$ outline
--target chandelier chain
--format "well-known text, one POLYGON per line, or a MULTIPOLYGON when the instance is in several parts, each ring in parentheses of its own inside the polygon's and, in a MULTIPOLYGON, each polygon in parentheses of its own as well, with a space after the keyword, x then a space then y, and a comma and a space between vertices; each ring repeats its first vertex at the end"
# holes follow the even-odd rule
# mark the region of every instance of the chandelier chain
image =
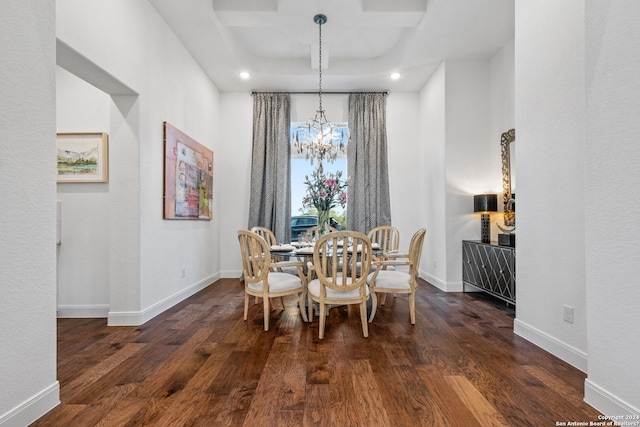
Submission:
POLYGON ((320 21, 319 24, 319 105, 320 111, 323 111, 322 104, 322 21, 320 21))
POLYGON ((339 153, 345 153, 345 145, 342 140, 344 137, 344 132, 336 133, 334 125, 326 118, 322 103, 322 25, 327 22, 327 17, 321 13, 314 16, 314 22, 319 25, 319 81, 318 85, 319 108, 316 112, 315 116, 307 122, 304 126, 298 129, 303 133, 301 142, 297 130, 294 139, 294 147, 298 154, 302 154, 313 164, 316 160, 318 163, 318 168, 321 172, 324 159, 332 164, 338 157, 339 153), (335 143, 334 138, 339 139, 338 144, 335 143))

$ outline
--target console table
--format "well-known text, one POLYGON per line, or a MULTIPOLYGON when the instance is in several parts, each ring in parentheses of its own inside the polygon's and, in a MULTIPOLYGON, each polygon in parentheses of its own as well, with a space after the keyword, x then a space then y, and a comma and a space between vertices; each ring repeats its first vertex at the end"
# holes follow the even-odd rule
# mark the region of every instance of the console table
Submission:
POLYGON ((515 305, 515 276, 515 248, 504 246, 500 246, 494 243, 483 243, 479 241, 473 241, 463 240, 462 245, 463 253, 462 258, 463 292, 466 285, 471 285, 484 291, 511 304, 515 305))

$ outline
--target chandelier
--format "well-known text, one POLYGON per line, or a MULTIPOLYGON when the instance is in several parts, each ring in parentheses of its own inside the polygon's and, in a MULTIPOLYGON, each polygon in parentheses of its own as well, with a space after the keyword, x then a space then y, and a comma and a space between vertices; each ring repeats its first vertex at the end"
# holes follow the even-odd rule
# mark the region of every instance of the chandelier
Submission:
POLYGON ((319 98, 319 107, 314 117, 307 122, 302 128, 303 134, 301 142, 297 131, 294 140, 294 147, 299 154, 304 154, 306 159, 313 163, 316 159, 320 168, 324 159, 332 163, 336 160, 340 151, 344 154, 345 146, 342 140, 342 135, 334 135, 334 125, 326 118, 322 103, 322 25, 327 22, 327 17, 322 14, 316 14, 313 19, 315 23, 319 25, 319 88, 318 92, 319 98), (340 141, 337 145, 334 142, 334 137, 340 141))

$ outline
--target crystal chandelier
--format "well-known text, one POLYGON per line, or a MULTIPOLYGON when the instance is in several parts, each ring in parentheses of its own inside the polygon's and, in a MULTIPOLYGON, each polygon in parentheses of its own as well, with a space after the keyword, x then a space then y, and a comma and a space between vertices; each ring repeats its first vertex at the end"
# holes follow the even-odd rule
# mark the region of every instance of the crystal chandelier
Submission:
POLYGON ((303 128, 303 136, 301 142, 297 132, 295 136, 294 146, 299 154, 304 153, 306 158, 312 164, 316 159, 320 168, 324 159, 332 163, 336 160, 340 151, 344 154, 345 147, 340 135, 334 135, 334 125, 326 118, 322 103, 322 25, 327 22, 327 17, 322 14, 316 14, 313 19, 315 23, 319 25, 319 108, 316 112, 315 116, 307 122, 303 128), (339 138, 339 144, 334 144, 334 137, 339 138))

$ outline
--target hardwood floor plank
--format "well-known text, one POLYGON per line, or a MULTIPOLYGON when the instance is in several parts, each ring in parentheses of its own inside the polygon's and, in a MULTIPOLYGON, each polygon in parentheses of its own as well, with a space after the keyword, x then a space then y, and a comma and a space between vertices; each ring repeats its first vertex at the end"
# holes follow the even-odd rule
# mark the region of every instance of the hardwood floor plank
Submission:
POLYGON ((62 398, 69 403, 89 403, 94 397, 90 389, 96 383, 101 381, 111 372, 136 353, 145 348, 146 344, 135 343, 125 344, 121 350, 105 359, 105 360, 86 371, 64 387, 61 391, 62 398))
POLYGON ((415 369, 422 380, 427 392, 434 403, 441 410, 443 419, 440 422, 450 427, 481 427, 483 426, 464 403, 459 396, 446 380, 442 372, 434 367, 421 366, 415 369))
MULTIPOLYGON (((541 366, 522 366, 526 371, 541 381, 545 390, 540 392, 545 394, 539 397, 545 404, 545 408, 551 407, 559 417, 563 417, 568 404, 573 407, 572 411, 578 414, 582 411, 581 419, 587 420, 596 419, 599 413, 592 408, 584 404, 583 395, 576 388, 569 385, 564 378, 558 376, 541 366)), ((564 418, 557 418, 560 420, 564 418)))
POLYGON ((306 389, 306 397, 304 410, 303 414, 302 425, 306 427, 322 427, 332 425, 330 416, 331 406, 330 387, 328 383, 321 383, 317 384, 309 384, 306 389))
POLYGON ((72 420, 81 412, 86 409, 87 405, 81 404, 68 404, 64 405, 60 405, 46 414, 34 423, 31 426, 73 426, 72 420))
POLYGON ((448 376, 444 378, 454 390, 467 408, 469 408, 474 416, 482 426, 497 427, 505 426, 509 424, 495 408, 484 397, 464 376, 448 376))
POLYGON ((211 332, 209 328, 203 328, 195 333, 184 345, 178 346, 175 350, 166 360, 163 364, 156 366, 154 371, 149 372, 148 377, 134 390, 134 395, 140 397, 165 397, 174 393, 180 389, 195 375, 210 356, 210 352, 206 351, 202 348, 203 344, 211 332))
POLYGON ((391 366, 387 370, 379 372, 376 377, 381 398, 380 405, 384 407, 391 425, 399 427, 411 425, 422 426, 444 426, 448 423, 444 412, 438 405, 438 401, 433 399, 430 390, 426 387, 413 366, 391 366))
POLYGON ((254 397, 249 408, 245 421, 245 425, 258 425, 263 422, 269 425, 276 425, 280 414, 284 411, 295 411, 301 414, 304 407, 305 397, 305 388, 306 368, 305 363, 306 346, 294 345, 285 341, 274 343, 267 359, 254 397), (288 364, 282 364, 282 360, 288 360, 288 364))
POLYGON ((128 397, 134 387, 132 384, 121 386, 115 386, 110 388, 98 398, 94 400, 82 411, 75 417, 74 417, 69 425, 78 426, 90 426, 105 425, 107 419, 114 417, 120 412, 121 408, 129 406, 128 397))
POLYGON ((304 324, 295 298, 286 298, 284 307, 275 306, 271 312, 269 332, 263 330, 262 303, 250 305, 249 320, 243 321, 244 287, 238 279, 222 279, 138 327, 107 327, 105 319, 58 319, 58 377, 61 387, 61 404, 32 425, 38 427, 97 426, 333 426, 454 426, 469 427, 491 425, 546 426, 562 420, 597 421, 598 412, 582 401, 585 374, 513 333, 514 309, 483 294, 444 293, 422 281, 416 297, 416 325, 410 325, 407 296, 389 297, 369 327, 369 338, 363 338, 358 306, 342 306, 329 309, 324 340, 318 340, 318 316, 304 324))
MULTIPOLYGON (((357 360, 352 363, 344 366, 343 373, 346 380, 352 388, 351 392, 347 394, 351 397, 350 401, 352 410, 345 408, 355 415, 359 425, 391 426, 391 424, 384 405, 380 404, 382 400, 380 391, 380 387, 370 366, 368 361, 364 360, 357 360)), ((339 425, 350 425, 349 423, 342 420, 337 420, 339 425)))

